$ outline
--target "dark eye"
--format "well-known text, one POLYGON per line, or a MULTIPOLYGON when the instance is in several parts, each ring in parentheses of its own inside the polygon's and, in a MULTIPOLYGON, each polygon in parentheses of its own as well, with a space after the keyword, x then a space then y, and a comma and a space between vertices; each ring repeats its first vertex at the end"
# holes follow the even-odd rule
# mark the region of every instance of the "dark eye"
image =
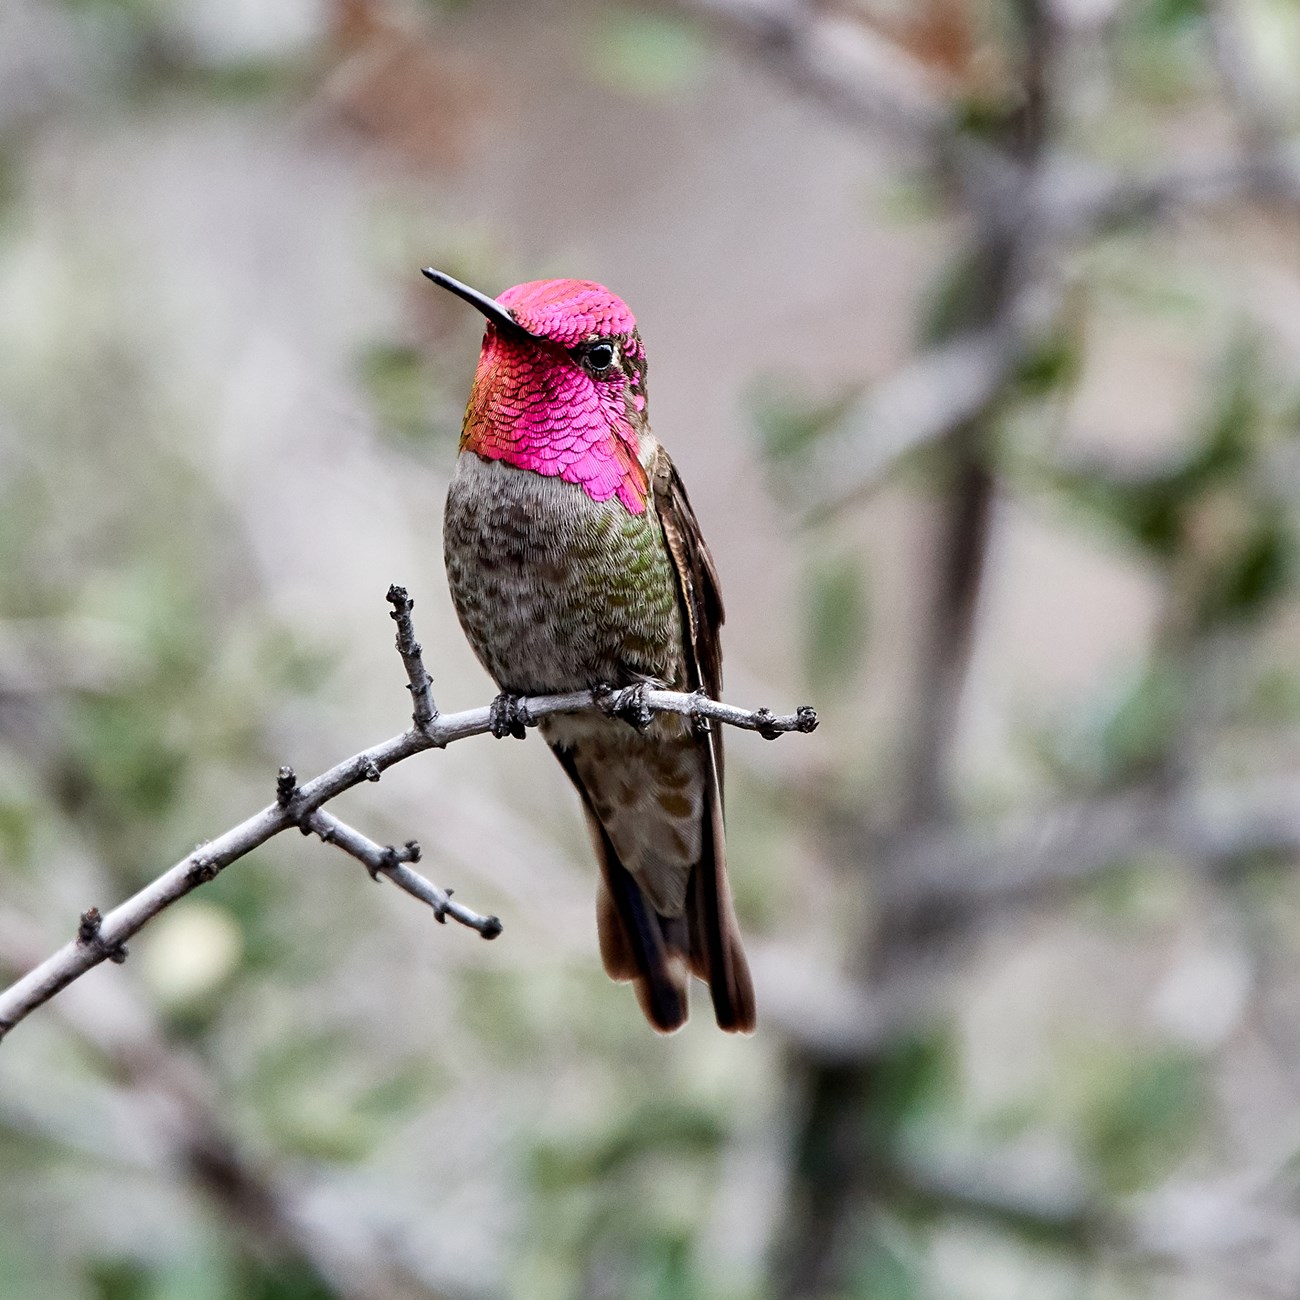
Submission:
POLYGON ((587 369, 593 373, 598 375, 609 370, 615 361, 616 351, 612 343, 604 341, 598 341, 588 346, 583 353, 583 362, 587 369))

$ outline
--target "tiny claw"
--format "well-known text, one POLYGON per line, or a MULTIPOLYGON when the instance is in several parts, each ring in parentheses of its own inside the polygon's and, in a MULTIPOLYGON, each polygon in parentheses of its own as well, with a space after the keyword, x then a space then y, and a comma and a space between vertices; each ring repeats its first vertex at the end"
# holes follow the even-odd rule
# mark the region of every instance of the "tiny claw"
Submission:
POLYGON ((653 713, 646 701, 645 697, 649 684, 642 682, 618 692, 612 707, 613 714, 627 722, 639 732, 644 732, 653 720, 653 713))
POLYGON ((493 736, 499 740, 509 736, 524 740, 529 716, 522 697, 516 696, 503 692, 494 699, 490 707, 490 729, 493 736))

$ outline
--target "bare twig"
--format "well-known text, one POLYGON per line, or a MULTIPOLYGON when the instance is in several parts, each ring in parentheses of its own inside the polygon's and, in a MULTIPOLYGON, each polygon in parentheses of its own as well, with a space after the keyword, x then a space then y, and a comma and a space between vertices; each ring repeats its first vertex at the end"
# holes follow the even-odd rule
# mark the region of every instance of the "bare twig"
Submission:
POLYGON ((400 849, 375 843, 325 810, 319 808, 306 819, 305 827, 328 843, 333 843, 365 864, 374 879, 385 876, 400 888, 432 908, 440 924, 449 917, 489 939, 497 937, 503 930, 502 922, 494 915, 483 916, 454 901, 451 890, 442 890, 405 864, 420 861, 421 849, 413 839, 400 849))
MULTIPOLYGON (((419 753, 493 730, 493 709, 486 707, 448 715, 435 712, 429 696, 429 721, 346 759, 300 787, 289 767, 280 770, 276 802, 191 853, 102 918, 95 908, 84 915, 78 936, 0 994, 0 1038, 34 1010, 104 959, 120 960, 125 942, 153 917, 277 834, 296 826, 335 843, 431 907, 440 922, 449 917, 491 939, 501 932, 501 921, 466 909, 408 866, 418 850, 383 848, 321 809, 326 803, 363 781, 375 781, 388 768, 419 753)), ((779 716, 766 709, 746 710, 694 693, 639 687, 616 690, 607 687, 513 701, 515 716, 526 726, 558 713, 598 712, 615 715, 628 711, 669 712, 718 722, 756 732, 769 739, 788 732, 811 732, 817 725, 816 711, 805 706, 792 715, 779 716)), ((428 676, 412 631, 401 648, 419 714, 428 676)), ((399 641, 403 638, 402 617, 409 628, 410 603, 401 588, 393 588, 406 603, 399 619, 399 641)))
POLYGON ((422 647, 415 637, 411 613, 414 603, 405 588, 395 584, 390 587, 386 598, 393 607, 391 615, 396 624, 396 646, 408 674, 408 688, 412 694, 414 724, 418 730, 426 730, 437 715, 438 711, 432 695, 432 679, 423 662, 422 647))

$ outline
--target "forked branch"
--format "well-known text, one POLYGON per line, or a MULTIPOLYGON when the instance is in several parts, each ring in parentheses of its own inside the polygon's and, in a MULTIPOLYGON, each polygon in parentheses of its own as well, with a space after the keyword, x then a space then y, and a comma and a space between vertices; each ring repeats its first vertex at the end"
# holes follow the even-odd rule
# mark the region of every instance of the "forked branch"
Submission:
MULTIPOLYGON (((280 768, 275 802, 215 839, 200 846, 105 916, 92 906, 81 917, 74 938, 0 994, 0 1038, 34 1010, 102 961, 125 961, 127 941, 159 913, 274 836, 294 827, 332 843, 363 863, 375 880, 384 877, 429 906, 440 923, 452 919, 491 940, 503 931, 500 919, 472 912, 410 866, 420 860, 420 847, 414 840, 399 848, 377 844, 324 809, 326 804, 362 781, 377 781, 386 769, 423 751, 498 729, 502 710, 497 705, 447 715, 438 712, 411 619, 412 602, 405 589, 394 585, 387 594, 397 626, 397 646, 407 673, 413 704, 412 728, 348 758, 301 786, 291 767, 280 768)), ((810 732, 818 725, 815 710, 805 707, 790 715, 775 715, 768 709, 744 710, 703 695, 641 686, 622 689, 599 688, 558 695, 509 700, 509 714, 516 726, 532 726, 550 714, 600 712, 641 723, 654 713, 671 712, 755 731, 769 740, 789 731, 810 732)))

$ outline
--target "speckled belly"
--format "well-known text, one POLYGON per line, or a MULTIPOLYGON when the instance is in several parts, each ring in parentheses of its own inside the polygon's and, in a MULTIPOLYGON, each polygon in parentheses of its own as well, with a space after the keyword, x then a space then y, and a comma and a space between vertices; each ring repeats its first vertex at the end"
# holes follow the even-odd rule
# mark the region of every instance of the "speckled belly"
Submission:
POLYGON ((635 516, 615 500, 595 503, 576 485, 466 453, 460 456, 448 493, 444 526, 445 561, 452 597, 465 633, 478 657, 502 689, 519 695, 563 691, 600 683, 627 684, 648 676, 679 686, 684 680, 681 624, 671 563, 653 509, 635 516))

